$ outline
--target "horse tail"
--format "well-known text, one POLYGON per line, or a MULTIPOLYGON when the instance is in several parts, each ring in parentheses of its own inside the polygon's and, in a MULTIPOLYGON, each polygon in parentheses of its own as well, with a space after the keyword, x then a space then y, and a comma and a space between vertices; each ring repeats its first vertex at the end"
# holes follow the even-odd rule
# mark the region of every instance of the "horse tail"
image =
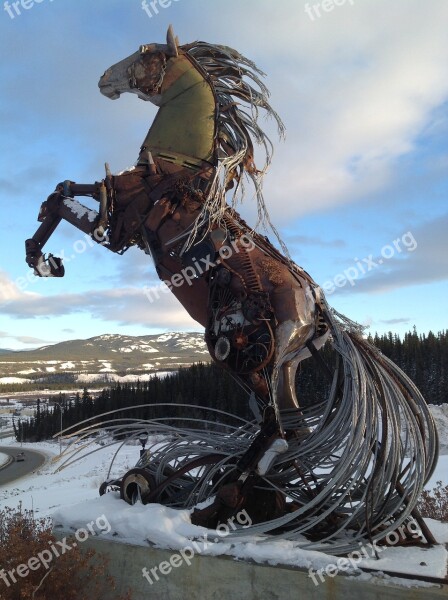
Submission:
POLYGON ((337 361, 327 407, 323 418, 327 420, 332 419, 338 424, 338 414, 351 421, 343 427, 349 434, 358 466, 370 464, 365 471, 366 485, 366 508, 373 521, 371 526, 379 526, 391 520, 402 522, 411 515, 426 484, 434 471, 438 458, 438 436, 433 417, 423 396, 408 376, 393 362, 362 336, 363 328, 328 306, 324 298, 320 300, 320 307, 331 333, 331 338, 337 361))

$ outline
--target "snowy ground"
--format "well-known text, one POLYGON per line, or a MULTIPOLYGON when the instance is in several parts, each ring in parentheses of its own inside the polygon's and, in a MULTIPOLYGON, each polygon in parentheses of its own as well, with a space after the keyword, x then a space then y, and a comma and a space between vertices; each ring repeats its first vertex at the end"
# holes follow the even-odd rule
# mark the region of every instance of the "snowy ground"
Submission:
POLYGON ((9 456, 2 453, 0 453, 0 468, 4 465, 8 463, 10 459, 10 457, 9 456))
MULTIPOLYGON (((103 535, 115 540, 142 545, 151 545, 178 550, 191 546, 193 539, 201 550, 201 554, 233 556, 237 559, 249 559, 270 564, 282 564, 316 570, 337 564, 338 557, 320 552, 306 550, 300 547, 300 543, 283 540, 270 541, 266 538, 251 536, 237 538, 226 537, 225 532, 219 536, 214 532, 191 524, 189 510, 175 510, 155 504, 145 506, 138 504, 131 506, 120 499, 118 493, 109 493, 102 497, 98 495, 98 487, 107 477, 107 472, 116 448, 102 448, 58 472, 61 462, 58 443, 47 442, 36 444, 23 444, 23 450, 35 449, 48 455, 48 462, 37 471, 7 486, 0 487, 0 507, 15 506, 20 502, 24 508, 33 509, 38 516, 51 516, 54 526, 75 531, 96 519, 105 518, 109 526, 103 535)), ((359 562, 361 566, 400 573, 421 574, 434 577, 445 577, 448 555, 444 544, 448 543, 448 525, 426 520, 440 545, 429 549, 414 547, 382 547, 379 559, 367 558, 359 562)), ((110 477, 120 476, 135 465, 139 456, 139 446, 123 446, 110 477)), ((448 483, 448 456, 441 456, 433 481, 441 480, 448 483)), ((15 441, 11 439, 2 440, 0 444, 18 447, 15 441)))
MULTIPOLYGON (((138 381, 144 382, 149 381, 154 378, 155 374, 159 378, 163 378, 173 373, 173 371, 161 371, 149 373, 130 374, 121 376, 110 372, 110 369, 102 369, 102 371, 108 371, 102 374, 96 373, 84 373, 76 376, 76 381, 79 383, 86 383, 103 382, 108 383, 112 382, 119 383, 135 383, 138 381)), ((147 363, 146 367, 154 368, 154 365, 147 363)))
MULTIPOLYGON (((448 404, 443 404, 438 406, 434 405, 430 405, 430 409, 433 417, 434 418, 439 435, 440 447, 440 454, 448 454, 448 404)), ((448 471, 447 475, 446 479, 448 480, 448 471)))

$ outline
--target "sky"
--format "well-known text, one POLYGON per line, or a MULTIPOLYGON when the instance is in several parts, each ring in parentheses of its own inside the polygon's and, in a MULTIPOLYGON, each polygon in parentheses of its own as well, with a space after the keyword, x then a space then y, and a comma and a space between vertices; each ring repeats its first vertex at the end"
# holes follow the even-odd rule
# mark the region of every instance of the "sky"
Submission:
MULTIPOLYGON (((135 247, 120 257, 99 246, 91 247, 81 233, 67 223, 60 226, 44 250, 67 258, 65 278, 35 278, 25 263, 24 241, 36 231, 39 206, 62 180, 91 183, 102 179, 106 160, 115 174, 133 165, 157 108, 129 93, 114 102, 99 94, 98 78, 110 66, 135 52, 142 43, 164 42, 168 25, 172 24, 181 44, 199 40, 231 46, 253 60, 265 73, 271 103, 286 124, 286 140, 279 141, 272 122, 261 121, 275 144, 275 156, 264 183, 264 194, 271 217, 294 259, 324 288, 330 305, 375 332, 404 334, 415 326, 420 334, 447 328, 448 256, 448 146, 448 3, 444 0, 332 0, 319 2, 296 0, 154 0, 143 5, 141 0, 25 0, 5 3, 0 1, 1 92, 0 219, 0 348, 25 349, 69 339, 86 338, 107 333, 143 335, 168 331, 202 331, 175 299, 167 294, 150 303, 143 288, 159 285, 151 259, 135 247)), ((248 197, 239 210, 248 223, 255 223, 256 204, 248 197)))

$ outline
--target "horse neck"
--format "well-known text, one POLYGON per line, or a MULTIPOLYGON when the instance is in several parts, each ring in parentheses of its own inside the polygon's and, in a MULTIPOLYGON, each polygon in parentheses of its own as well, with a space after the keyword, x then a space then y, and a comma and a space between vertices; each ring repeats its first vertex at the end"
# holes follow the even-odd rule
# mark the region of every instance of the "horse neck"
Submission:
POLYGON ((168 61, 161 93, 160 107, 144 142, 144 147, 150 150, 154 156, 173 155, 181 160, 190 159, 215 163, 214 157, 215 119, 216 102, 213 91, 210 85, 185 55, 180 54, 178 57, 172 58, 168 61))

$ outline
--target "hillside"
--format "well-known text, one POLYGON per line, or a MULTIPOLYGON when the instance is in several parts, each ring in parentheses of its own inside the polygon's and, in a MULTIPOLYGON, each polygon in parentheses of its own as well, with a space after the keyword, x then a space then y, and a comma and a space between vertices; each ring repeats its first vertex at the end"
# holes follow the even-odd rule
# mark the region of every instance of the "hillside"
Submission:
POLYGON ((168 333, 160 335, 137 336, 138 337, 109 334, 93 337, 86 340, 72 340, 27 351, 7 351, 0 354, 0 384, 28 383, 85 382, 100 381, 133 380, 129 375, 140 376, 161 371, 174 369, 197 362, 209 361, 209 355, 202 334, 196 333, 168 333))

